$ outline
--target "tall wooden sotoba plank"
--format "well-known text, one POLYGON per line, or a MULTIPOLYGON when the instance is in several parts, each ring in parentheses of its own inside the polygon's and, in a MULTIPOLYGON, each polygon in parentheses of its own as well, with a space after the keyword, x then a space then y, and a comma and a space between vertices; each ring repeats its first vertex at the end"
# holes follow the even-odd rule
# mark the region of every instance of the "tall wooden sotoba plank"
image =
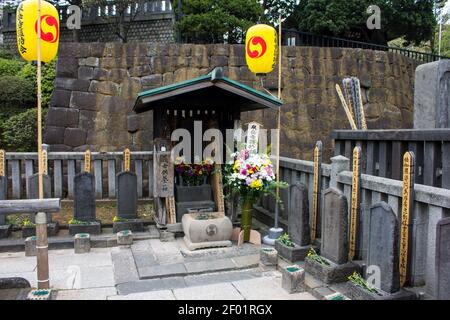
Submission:
POLYGON ((68 183, 68 197, 72 199, 73 199, 74 193, 74 179, 76 172, 76 160, 68 160, 67 163, 68 183))
POLYGON ((103 195, 102 176, 102 160, 94 160, 94 166, 95 186, 95 195, 97 199, 101 199, 103 195))
POLYGON ((115 159, 111 159, 109 160, 108 161, 108 196, 111 200, 112 199, 116 197, 116 163, 115 159))
POLYGON ((54 160, 54 194, 55 198, 62 198, 62 191, 63 177, 62 160, 54 160))
POLYGON ((22 186, 21 175, 20 160, 11 160, 10 163, 11 163, 12 181, 12 198, 15 199, 20 199, 22 186))
MULTIPOLYGON (((33 167, 33 160, 25 160, 25 176, 27 180, 34 172, 33 167)), ((28 183, 25 184, 26 188, 26 197, 29 199, 30 192, 28 183)))
POLYGON ((137 189, 138 197, 139 199, 143 197, 143 160, 135 160, 135 172, 137 176, 137 189))

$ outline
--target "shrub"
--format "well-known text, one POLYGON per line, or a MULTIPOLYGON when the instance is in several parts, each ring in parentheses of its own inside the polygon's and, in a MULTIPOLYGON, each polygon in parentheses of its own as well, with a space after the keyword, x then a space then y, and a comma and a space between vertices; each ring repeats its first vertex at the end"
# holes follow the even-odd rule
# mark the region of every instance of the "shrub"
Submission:
POLYGON ((21 78, 17 76, 4 76, 0 78, 0 108, 19 108, 24 109, 35 104, 36 99, 36 95, 33 83, 26 79, 21 78))
MULTIPOLYGON (((2 131, 2 144, 7 151, 26 152, 34 151, 37 147, 37 109, 33 108, 13 116, 4 122, 1 127, 2 131)), ((43 109, 42 117, 44 120, 47 109, 43 109)))
POLYGON ((8 59, 0 58, 0 76, 13 76, 18 74, 22 68, 23 64, 23 62, 19 60, 8 59))
MULTIPOLYGON (((42 83, 41 81, 42 86, 41 91, 42 89, 42 107, 48 107, 50 102, 54 87, 55 73, 56 75, 55 68, 55 64, 56 58, 50 62, 42 65, 41 77, 42 83)), ((36 67, 31 63, 26 63, 23 67, 19 74, 20 77, 29 81, 33 84, 34 90, 36 92, 36 80, 37 76, 36 71, 37 73, 36 67)))
POLYGON ((13 59, 15 56, 15 54, 10 50, 6 47, 2 45, 0 45, 0 58, 7 59, 13 59))

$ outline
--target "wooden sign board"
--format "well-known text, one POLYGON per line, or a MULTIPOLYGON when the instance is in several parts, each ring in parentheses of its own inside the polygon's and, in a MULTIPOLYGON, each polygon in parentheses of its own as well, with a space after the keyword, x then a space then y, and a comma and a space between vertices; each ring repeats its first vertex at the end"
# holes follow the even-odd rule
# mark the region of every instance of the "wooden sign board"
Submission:
POLYGON ((260 129, 260 124, 256 122, 251 122, 248 124, 247 139, 246 148, 249 150, 250 154, 257 154, 258 152, 259 133, 260 129))
POLYGON ((124 171, 130 171, 131 165, 131 154, 129 148, 125 149, 123 154, 124 162, 124 171))
POLYGON ((317 233, 317 228, 320 202, 321 180, 322 172, 321 174, 322 151, 322 142, 318 141, 314 149, 314 166, 313 189, 313 203, 311 225, 311 242, 314 243, 317 233))
POLYGON ((42 153, 42 165, 43 175, 47 175, 48 173, 48 155, 46 150, 43 150, 42 153))
POLYGON ((163 197, 161 198, 170 197, 174 197, 174 167, 171 158, 170 152, 156 152, 154 155, 155 164, 154 162, 154 197, 163 197))
POLYGON ((87 150, 85 153, 84 170, 85 172, 90 173, 91 169, 91 154, 90 150, 87 150))
POLYGON ((225 213, 225 206, 223 190, 222 177, 221 166, 216 164, 215 167, 214 173, 211 177, 211 181, 213 192, 215 202, 217 209, 217 211, 221 213, 223 216, 225 213))

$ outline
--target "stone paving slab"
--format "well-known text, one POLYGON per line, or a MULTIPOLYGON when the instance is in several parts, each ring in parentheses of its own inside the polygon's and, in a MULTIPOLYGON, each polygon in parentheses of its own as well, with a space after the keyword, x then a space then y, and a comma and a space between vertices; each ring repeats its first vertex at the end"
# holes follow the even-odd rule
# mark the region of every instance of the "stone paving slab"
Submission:
POLYGON ((187 271, 187 273, 201 273, 219 271, 228 270, 236 268, 236 264, 234 263, 232 259, 220 259, 216 260, 207 260, 192 262, 187 262, 184 264, 187 271))
POLYGON ((140 279, 148 279, 165 277, 182 276, 186 275, 187 271, 185 265, 182 263, 174 263, 176 264, 159 265, 148 267, 139 268, 138 270, 140 279))
POLYGON ((116 287, 106 287, 104 288, 93 288, 77 290, 61 290, 57 291, 54 300, 106 300, 108 297, 117 295, 116 287))
POLYGON ((181 288, 186 287, 186 283, 184 277, 170 277, 168 278, 148 279, 124 283, 116 285, 117 290, 120 295, 125 295, 142 292, 156 291, 181 288))
POLYGON ((112 263, 114 272, 114 279, 116 284, 139 280, 139 275, 137 270, 132 252, 129 248, 122 247, 118 247, 111 250, 112 263))
POLYGON ((232 284, 240 293, 245 299, 250 300, 316 300, 311 294, 306 292, 300 293, 290 294, 281 287, 281 275, 274 277, 264 277, 253 279, 233 282, 232 284))
POLYGON ((232 261, 236 264, 237 268, 247 268, 254 267, 258 266, 260 261, 260 257, 259 253, 257 254, 242 256, 240 256, 231 258, 232 261))
POLYGON ((121 295, 111 296, 106 299, 109 300, 175 300, 174 293, 170 290, 163 290, 161 291, 154 291, 137 293, 126 295, 121 295))
POLYGON ((186 276, 184 279, 186 286, 198 286, 218 283, 225 282, 230 282, 251 279, 261 277, 262 273, 257 269, 250 269, 252 270, 237 271, 233 271, 221 272, 209 274, 196 275, 186 276))
POLYGON ((216 284, 178 289, 173 290, 174 295, 177 300, 243 300, 244 298, 236 289, 232 284, 228 283, 219 283, 221 284, 216 284))

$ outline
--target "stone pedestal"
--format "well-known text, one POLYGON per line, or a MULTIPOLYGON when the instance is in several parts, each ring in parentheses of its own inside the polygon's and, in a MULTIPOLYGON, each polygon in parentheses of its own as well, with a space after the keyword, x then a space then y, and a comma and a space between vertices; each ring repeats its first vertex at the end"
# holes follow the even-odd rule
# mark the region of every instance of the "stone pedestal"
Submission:
POLYGON ((74 240, 74 249, 76 254, 89 253, 91 248, 90 241, 90 235, 85 233, 80 233, 82 234, 76 234, 74 240))
POLYGON ((293 265, 285 267, 281 270, 282 276, 282 288, 289 292, 290 294, 300 292, 304 292, 305 270, 297 265, 293 265))
POLYGON ((344 282, 348 281, 348 277, 354 273, 355 271, 359 273, 361 268, 358 264, 352 262, 348 262, 344 264, 336 264, 331 261, 327 260, 329 265, 322 264, 315 261, 307 257, 305 260, 305 270, 310 274, 321 281, 327 284, 337 283, 344 282))
POLYGON ((306 257, 309 250, 312 247, 317 251, 317 247, 315 247, 310 245, 304 246, 300 246, 294 243, 294 247, 290 247, 277 240, 275 242, 275 248, 278 252, 280 256, 287 260, 291 262, 304 261, 305 257, 306 257))
POLYGON ((80 233, 86 233, 92 235, 96 235, 101 234, 101 223, 99 222, 88 222, 85 224, 70 224, 69 227, 69 234, 73 236, 80 233))
POLYGON ((185 235, 184 240, 189 250, 194 250, 204 248, 232 246, 231 240, 233 229, 231 221, 228 217, 223 216, 219 213, 193 213, 183 215, 182 222, 183 230, 185 235))
MULTIPOLYGON (((59 231, 59 223, 57 222, 47 223, 47 236, 50 237, 57 236, 57 235, 59 231)), ((22 238, 26 238, 31 237, 36 235, 36 227, 34 226, 32 227, 22 227, 22 238)))
POLYGON ((35 256, 37 255, 36 240, 36 236, 32 236, 25 239, 25 256, 29 257, 30 256, 35 256))
POLYGON ((116 233, 125 230, 130 230, 133 232, 143 232, 144 230, 144 225, 142 220, 140 219, 132 219, 127 221, 119 222, 114 222, 113 225, 113 233, 116 233))
POLYGON ((160 233, 160 241, 163 242, 168 242, 175 241, 175 234, 172 232, 165 230, 161 230, 160 233))
POLYGON ((417 295, 413 292, 404 289, 400 289, 400 290, 394 293, 387 293, 381 290, 377 290, 377 293, 373 293, 368 291, 361 287, 356 285, 350 281, 347 283, 348 291, 348 296, 353 300, 417 300, 417 295))
POLYGON ((131 245, 133 242, 133 235, 131 231, 129 230, 125 230, 117 233, 117 244, 120 245, 131 245))
POLYGON ((267 266, 275 266, 275 268, 278 264, 278 251, 272 248, 262 248, 260 251, 260 261, 262 265, 267 266))

